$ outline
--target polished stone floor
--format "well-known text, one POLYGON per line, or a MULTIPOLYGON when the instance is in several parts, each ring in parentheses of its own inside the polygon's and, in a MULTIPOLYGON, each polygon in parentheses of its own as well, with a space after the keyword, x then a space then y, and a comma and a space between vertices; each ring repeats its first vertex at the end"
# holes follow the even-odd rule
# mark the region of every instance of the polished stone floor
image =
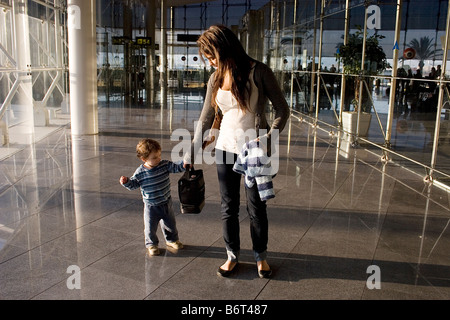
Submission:
POLYGON ((203 169, 206 179, 206 205, 200 215, 184 215, 180 213, 176 184, 181 174, 171 175, 173 197, 180 239, 186 246, 177 252, 168 249, 161 240, 161 256, 148 256, 144 244, 141 196, 138 191, 128 191, 119 184, 120 175, 131 175, 139 164, 134 152, 139 138, 152 137, 162 142, 163 158, 170 158, 172 150, 180 141, 171 139, 176 129, 185 128, 192 130, 199 113, 198 100, 162 108, 101 107, 99 111, 100 134, 93 136, 72 137, 68 126, 61 127, 37 142, 0 161, 0 300, 122 299, 145 300, 375 300, 409 299, 425 300, 450 299, 450 197, 448 191, 424 183, 422 176, 393 162, 381 162, 379 153, 362 147, 349 148, 345 140, 292 118, 280 139, 280 169, 274 181, 276 197, 268 201, 269 223, 269 247, 268 260, 274 272, 272 279, 259 279, 251 250, 249 222, 243 201, 241 205, 241 231, 242 253, 239 271, 231 278, 218 278, 216 271, 226 258, 221 231, 220 207, 215 164, 203 164, 196 167, 203 169))

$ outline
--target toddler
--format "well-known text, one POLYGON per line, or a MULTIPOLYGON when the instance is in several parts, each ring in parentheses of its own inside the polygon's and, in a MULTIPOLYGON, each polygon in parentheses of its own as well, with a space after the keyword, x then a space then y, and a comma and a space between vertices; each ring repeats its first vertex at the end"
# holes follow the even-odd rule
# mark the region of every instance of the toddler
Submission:
POLYGON ((141 159, 144 163, 137 168, 134 174, 131 178, 124 176, 120 176, 120 183, 129 190, 140 188, 144 204, 144 221, 145 245, 150 255, 156 255, 161 254, 158 247, 159 241, 156 233, 159 224, 161 221, 161 227, 166 241, 166 245, 175 249, 182 249, 183 245, 179 240, 174 211, 171 196, 169 173, 178 173, 184 171, 183 161, 176 163, 166 160, 161 160, 161 147, 159 143, 152 139, 143 139, 138 144, 136 148, 137 157, 141 159))

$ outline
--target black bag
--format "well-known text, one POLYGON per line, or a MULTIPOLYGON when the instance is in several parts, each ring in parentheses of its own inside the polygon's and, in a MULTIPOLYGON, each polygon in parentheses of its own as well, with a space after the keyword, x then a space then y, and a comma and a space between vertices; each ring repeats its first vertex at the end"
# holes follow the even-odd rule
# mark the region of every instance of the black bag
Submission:
POLYGON ((181 213, 186 214, 199 214, 204 206, 205 200, 205 185, 203 173, 203 170, 195 170, 191 165, 190 169, 186 170, 178 182, 178 190, 181 207, 181 213))

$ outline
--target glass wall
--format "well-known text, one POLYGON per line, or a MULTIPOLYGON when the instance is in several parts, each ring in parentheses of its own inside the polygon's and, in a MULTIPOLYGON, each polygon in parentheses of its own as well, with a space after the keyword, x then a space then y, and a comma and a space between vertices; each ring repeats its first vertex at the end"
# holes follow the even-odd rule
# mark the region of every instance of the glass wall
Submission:
POLYGON ((109 45, 99 47, 99 71, 109 66, 108 72, 100 72, 102 77, 108 75, 109 80, 102 80, 100 88, 109 99, 115 93, 126 94, 127 73, 142 80, 137 87, 139 92, 131 93, 137 102, 149 96, 144 92, 160 85, 160 74, 164 71, 161 43, 165 43, 168 87, 171 92, 186 92, 201 94, 212 70, 200 60, 195 41, 199 34, 213 24, 221 23, 228 26, 239 36, 243 45, 251 56, 271 66, 284 90, 294 117, 302 118, 324 130, 341 133, 346 143, 378 152, 383 159, 410 166, 425 177, 433 173, 433 177, 446 181, 450 173, 449 160, 449 136, 450 106, 446 79, 442 71, 447 19, 448 1, 440 0, 423 1, 417 0, 390 1, 338 0, 331 1, 315 0, 236 0, 192 1, 162 10, 158 0, 151 11, 143 2, 132 2, 131 7, 125 10, 123 1, 101 1, 101 35, 107 37, 109 45), (138 37, 152 37, 153 53, 136 46, 128 57, 123 43, 113 44, 112 37, 126 36, 127 31, 132 40, 138 37), (154 20, 154 30, 147 28, 151 14, 154 20), (134 57, 145 57, 145 64, 135 62, 140 60, 134 57), (439 104, 439 87, 443 87, 439 104), (126 61, 131 59, 131 65, 127 67, 126 61), (154 84, 151 88, 143 82, 154 84))
POLYGON ((166 25, 161 26, 161 11, 160 1, 153 2, 137 1, 130 2, 119 0, 106 1, 99 0, 97 10, 98 40, 99 96, 108 101, 131 95, 133 103, 148 99, 147 91, 158 88, 163 60, 162 53, 163 48, 162 41, 166 42, 167 85, 172 90, 202 90, 212 70, 201 61, 196 43, 197 37, 212 24, 224 24, 233 29, 236 33, 240 33, 241 39, 247 39, 250 52, 255 53, 258 49, 258 58, 263 56, 263 48, 255 45, 260 41, 248 38, 248 28, 253 32, 257 27, 260 33, 264 35, 265 27, 261 24, 263 11, 259 9, 269 1, 265 0, 236 0, 196 1, 184 1, 191 4, 165 8, 165 15, 166 25), (140 46, 136 40, 140 38, 151 39, 148 45, 140 46), (127 87, 127 83, 131 83, 130 88, 139 89, 134 92, 127 87), (131 80, 127 80, 127 75, 131 75, 131 80))
MULTIPOLYGON (((228 26, 236 33, 251 56, 271 66, 283 88, 294 118, 300 118, 330 132, 341 132, 346 141, 357 147, 363 147, 379 153, 382 157, 410 167, 425 177, 432 173, 435 180, 448 182, 450 173, 450 108, 445 48, 448 1, 442 0, 365 1, 361 0, 249 0, 177 1, 177 6, 161 8, 162 1, 97 0, 97 39, 98 95, 100 104, 126 100, 146 107, 159 100, 156 96, 175 95, 192 96, 199 107, 206 81, 213 70, 200 59, 195 40, 209 25, 220 23, 228 26)), ((33 136, 28 128, 46 127, 53 122, 56 113, 67 114, 67 46, 65 26, 67 1, 0 0, 0 138, 5 145, 11 144, 9 130, 22 124, 25 135, 33 136)))
POLYGON ((21 1, 1 0, 0 5, 0 120, 0 134, 2 148, 12 148, 32 142, 37 138, 45 134, 45 130, 37 130, 37 128, 44 128, 56 123, 56 113, 69 113, 66 104, 67 84, 66 59, 67 55, 65 24, 65 1, 21 1), (16 135, 11 135, 12 128, 16 135))
POLYGON ((446 182, 450 173, 448 128, 448 82, 442 70, 446 32, 448 1, 426 1, 377 1, 375 5, 365 1, 290 1, 297 6, 288 12, 295 12, 295 20, 291 28, 296 34, 294 49, 286 52, 292 52, 291 59, 299 61, 292 64, 294 79, 290 84, 294 92, 292 96, 293 114, 307 114, 312 122, 324 128, 341 128, 345 134, 359 130, 359 135, 346 135, 351 143, 361 145, 369 149, 382 150, 382 156, 412 167, 426 177, 432 172, 434 178, 446 182), (347 123, 349 116, 359 116, 360 121, 347 123), (364 127, 366 116, 368 127, 364 127))
MULTIPOLYGON (((65 28, 66 14, 65 1, 0 0, 0 160, 12 166, 2 166, 0 181, 0 199, 7 201, 3 203, 0 225, 10 227, 5 229, 5 235, 11 238, 18 229, 16 222, 38 212, 51 201, 64 201, 70 194, 70 188, 63 188, 71 182, 70 165, 70 148, 63 130, 49 138, 49 143, 37 149, 34 143, 48 137, 50 133, 70 123, 70 118, 67 100, 67 45, 65 28), (4 203, 15 203, 11 208, 4 203), (39 178, 34 173, 39 172, 39 178)), ((38 231, 40 226, 38 221, 34 226, 38 231)), ((4 241, 0 238, 0 248, 4 241)))

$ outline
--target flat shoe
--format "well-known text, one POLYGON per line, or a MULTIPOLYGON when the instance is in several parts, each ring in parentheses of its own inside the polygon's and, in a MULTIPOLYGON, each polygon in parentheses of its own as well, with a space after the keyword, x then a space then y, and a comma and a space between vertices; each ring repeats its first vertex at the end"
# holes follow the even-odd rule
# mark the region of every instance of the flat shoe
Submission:
POLYGON ((232 268, 234 269, 228 270, 224 270, 219 267, 217 271, 217 275, 223 277, 228 277, 232 275, 238 268, 238 263, 236 263, 236 265, 232 268))
POLYGON ((258 270, 258 274, 260 278, 270 278, 272 274, 272 270, 258 270))
POLYGON ((174 242, 166 242, 166 244, 167 246, 177 250, 179 249, 183 249, 184 245, 178 240, 174 242))
POLYGON ((158 247, 154 245, 151 246, 147 248, 149 255, 154 256, 156 256, 160 254, 160 251, 158 247))

